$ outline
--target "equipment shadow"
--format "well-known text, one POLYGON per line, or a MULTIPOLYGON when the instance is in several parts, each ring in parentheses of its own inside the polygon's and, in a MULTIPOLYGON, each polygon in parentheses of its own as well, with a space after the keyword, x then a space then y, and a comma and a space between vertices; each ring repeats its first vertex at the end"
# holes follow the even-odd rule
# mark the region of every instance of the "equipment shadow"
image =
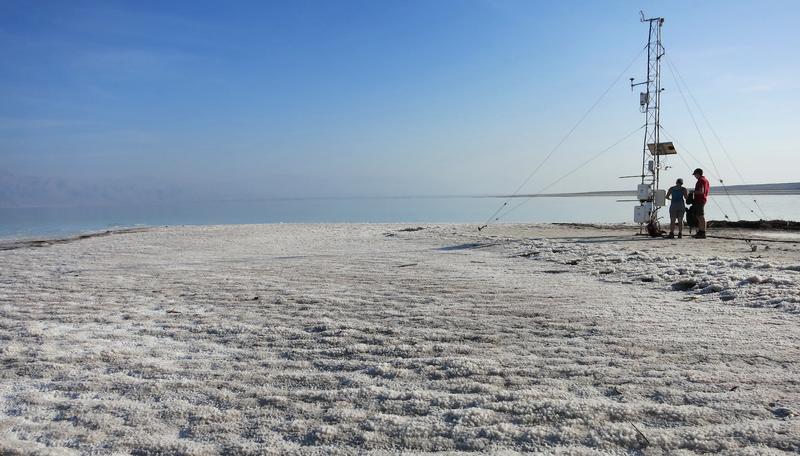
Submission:
POLYGON ((548 238, 547 239, 557 240, 579 244, 585 243, 589 244, 600 243, 633 242, 638 242, 655 240, 666 239, 665 238, 632 235, 630 236, 599 236, 587 238, 583 237, 578 238, 569 236, 548 238))
POLYGON ((500 243, 467 243, 451 246, 442 247, 435 250, 443 251, 447 251, 468 250, 476 249, 485 248, 497 245, 500 243))

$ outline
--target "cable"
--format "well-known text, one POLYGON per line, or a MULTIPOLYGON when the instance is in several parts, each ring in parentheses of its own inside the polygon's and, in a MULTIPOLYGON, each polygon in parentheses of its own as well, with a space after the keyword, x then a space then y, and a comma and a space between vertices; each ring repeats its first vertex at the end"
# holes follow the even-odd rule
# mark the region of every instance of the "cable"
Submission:
POLYGON ((687 99, 683 92, 680 81, 676 75, 670 60, 667 58, 667 66, 675 79, 678 90, 689 114, 690 118, 696 129, 703 145, 711 162, 713 169, 717 176, 722 187, 728 198, 732 208, 737 218, 740 218, 738 211, 733 203, 732 199, 717 168, 716 164, 699 126, 695 118, 687 99))
POLYGON ((486 221, 483 226, 478 229, 480 230, 486 226, 506 207, 513 197, 516 197, 522 189, 530 180, 553 155, 582 123, 610 91, 619 81, 622 77, 639 58, 647 48, 645 45, 626 67, 613 81, 608 87, 566 134, 535 168, 520 185, 486 221))
MULTIPOLYGON (((668 65, 670 66, 670 70, 676 78, 676 83, 678 79, 686 88, 687 92, 709 128, 726 157, 734 169, 741 182, 746 185, 747 183, 733 160, 710 122, 699 104, 679 71, 669 55, 667 55, 668 65)), ((759 216, 746 204, 742 198, 736 195, 738 199, 747 210, 757 217, 759 216)), ((764 219, 768 218, 765 213, 758 203, 756 199, 752 199, 764 219)))
POLYGON ((765 220, 768 220, 768 218, 766 214, 760 206, 757 200, 757 199, 754 198, 753 201, 754 203, 761 213, 765 220))
MULTIPOLYGON (((526 196, 524 200, 504 212, 491 221, 497 221, 501 218, 503 218, 521 206, 529 201, 534 197, 541 195, 545 191, 560 182, 567 177, 573 174, 588 164, 601 156, 638 132, 646 126, 642 125, 626 135, 611 145, 604 149, 557 179, 542 188, 536 193, 526 196)), ((487 222, 481 229, 489 224, 487 222)))
MULTIPOLYGON (((742 184, 746 185, 747 183, 745 179, 733 160, 710 122, 699 104, 688 87, 688 86, 676 66, 672 61, 669 55, 666 55, 666 59, 671 70, 674 69, 673 76, 677 75, 681 82, 687 89, 689 95, 715 138, 721 149, 737 174, 742 184)), ((752 199, 763 216, 766 220, 767 216, 761 208, 756 199, 752 199)))

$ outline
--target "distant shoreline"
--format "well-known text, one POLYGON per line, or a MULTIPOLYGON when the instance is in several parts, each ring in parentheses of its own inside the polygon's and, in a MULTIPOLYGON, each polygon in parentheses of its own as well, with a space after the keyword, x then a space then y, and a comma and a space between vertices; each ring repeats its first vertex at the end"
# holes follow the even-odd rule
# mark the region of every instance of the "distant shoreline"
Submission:
MULTIPOLYGON (((512 198, 547 197, 599 197, 610 196, 627 197, 636 198, 636 191, 593 191, 591 192, 557 193, 537 194, 501 195, 486 196, 494 198, 512 198)), ((753 196, 764 195, 800 195, 800 189, 773 190, 769 189, 760 190, 736 189, 728 188, 727 192, 720 188, 711 188, 715 195, 749 195, 753 196)))
MULTIPOLYGON (((749 195, 753 196, 764 195, 800 195, 800 182, 793 182, 791 183, 778 183, 724 186, 712 184, 712 193, 718 195, 749 195)), ((520 197, 524 198, 535 197, 584 197, 607 196, 627 197, 636 198, 636 191, 632 189, 630 190, 592 191, 580 192, 572 192, 533 194, 505 195, 495 196, 501 198, 505 198, 520 197)))

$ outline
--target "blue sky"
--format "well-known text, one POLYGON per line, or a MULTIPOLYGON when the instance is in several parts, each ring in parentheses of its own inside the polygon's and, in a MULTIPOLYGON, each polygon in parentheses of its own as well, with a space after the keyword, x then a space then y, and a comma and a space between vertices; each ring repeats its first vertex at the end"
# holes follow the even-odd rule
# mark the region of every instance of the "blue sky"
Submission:
MULTIPOLYGON (((738 2, 560 2, 464 1, 116 2, 34 2, 0 1, 0 147, 0 171, 25 176, 51 176, 79 182, 159 183, 213 197, 248 196, 327 196, 506 193, 515 189, 643 47, 648 29, 638 21, 639 10, 665 17, 663 44, 744 178, 749 183, 799 181, 800 162, 794 131, 800 123, 800 90, 798 62, 800 3, 792 1, 738 2)), ((643 77, 644 61, 640 58, 597 108, 522 191, 535 192, 643 123, 636 93, 630 92, 627 77, 643 77)), ((637 135, 549 190, 576 191, 626 188, 616 176, 637 173, 642 139, 637 135)), ((665 68, 663 126, 687 149, 690 166, 711 164, 669 71, 665 68)), ((720 173, 730 184, 742 181, 708 130, 702 130, 720 173)), ((676 159, 666 178, 689 177, 684 163, 676 159)))

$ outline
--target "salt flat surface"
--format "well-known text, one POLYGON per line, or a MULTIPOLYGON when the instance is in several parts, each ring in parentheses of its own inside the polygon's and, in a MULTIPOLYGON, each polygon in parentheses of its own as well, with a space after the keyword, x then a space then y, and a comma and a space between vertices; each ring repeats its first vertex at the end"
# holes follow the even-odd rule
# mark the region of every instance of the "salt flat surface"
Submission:
POLYGON ((479 234, 471 225, 426 225, 419 231, 402 231, 408 225, 247 225, 163 228, 0 251, 0 454, 317 454, 463 452, 570 454, 794 454, 800 452, 800 253, 796 244, 759 243, 756 252, 742 240, 653 240, 632 236, 632 228, 607 229, 545 225, 496 225, 479 234))

